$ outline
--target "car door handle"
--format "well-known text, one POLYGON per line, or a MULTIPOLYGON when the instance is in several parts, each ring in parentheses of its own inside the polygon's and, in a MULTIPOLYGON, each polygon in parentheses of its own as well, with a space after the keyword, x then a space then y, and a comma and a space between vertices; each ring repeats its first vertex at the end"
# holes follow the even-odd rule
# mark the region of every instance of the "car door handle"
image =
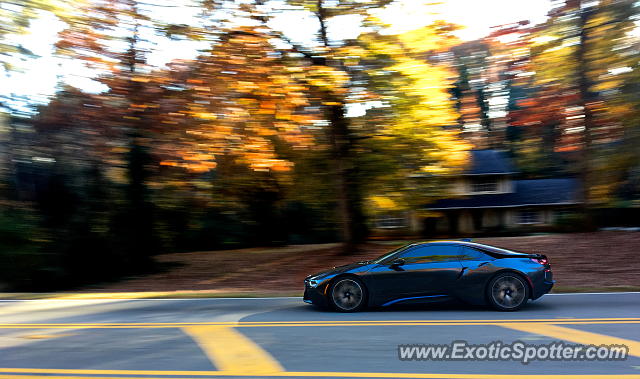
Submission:
POLYGON ((489 263, 490 262, 484 262, 480 264, 479 263, 478 267, 484 266, 485 265, 489 263))

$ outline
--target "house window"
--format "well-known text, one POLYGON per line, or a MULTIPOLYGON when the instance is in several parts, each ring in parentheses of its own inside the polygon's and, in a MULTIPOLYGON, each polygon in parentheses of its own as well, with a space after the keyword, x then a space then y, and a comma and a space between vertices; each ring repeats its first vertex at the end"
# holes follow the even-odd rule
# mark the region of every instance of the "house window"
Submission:
POLYGON ((403 228, 408 226, 407 221, 405 217, 391 216, 381 216, 376 221, 376 227, 380 229, 386 229, 403 228))
POLYGON ((473 193, 483 193, 492 192, 490 193, 498 192, 498 180, 491 178, 478 178, 472 180, 471 184, 471 188, 473 193))
POLYGON ((540 212, 527 210, 528 211, 520 211, 518 215, 518 223, 521 224, 536 224, 541 223, 541 217, 540 212))

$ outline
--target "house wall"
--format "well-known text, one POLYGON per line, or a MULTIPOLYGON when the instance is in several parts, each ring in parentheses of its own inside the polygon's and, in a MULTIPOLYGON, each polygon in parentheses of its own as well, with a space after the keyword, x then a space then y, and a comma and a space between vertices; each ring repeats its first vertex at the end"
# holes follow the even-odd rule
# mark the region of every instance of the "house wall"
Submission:
POLYGON ((511 209, 507 209, 506 211, 505 209, 505 218, 504 216, 505 223, 505 227, 510 228, 517 227, 518 225, 516 220, 517 214, 515 210, 511 209))
MULTIPOLYGON (((513 229, 526 229, 530 228, 533 230, 538 227, 552 226, 555 222, 557 211, 563 208, 553 207, 533 207, 529 208, 509 208, 477 209, 463 209, 443 211, 443 216, 438 218, 435 222, 435 233, 441 235, 468 235, 476 233, 480 233, 489 229, 500 229, 504 230, 513 229), (526 210, 539 212, 539 223, 527 224, 521 224, 519 218, 519 213, 526 210), (473 216, 474 212, 481 212, 481 220, 482 228, 478 230, 475 228, 473 216), (450 221, 457 219, 457 233, 452 233, 450 221), (447 214, 451 215, 457 214, 457 217, 446 217, 447 214)), ((422 234, 422 230, 419 229, 422 223, 418 222, 414 224, 419 228, 414 230, 416 235, 422 234)))
POLYGON ((467 233, 471 233, 475 232, 475 229, 473 223, 473 219, 470 211, 462 211, 459 218, 458 222, 458 226, 459 232, 463 234, 467 233))
POLYGON ((446 234, 449 230, 449 224, 448 219, 444 216, 441 217, 440 216, 436 222, 436 226, 435 229, 436 233, 441 234, 446 234))
POLYGON ((515 186, 513 181, 510 177, 506 176, 503 179, 503 189, 505 193, 511 193, 515 192, 515 186))
POLYGON ((456 195, 458 196, 467 194, 468 183, 466 179, 462 177, 459 177, 454 179, 450 190, 452 195, 456 195))
POLYGON ((503 219, 504 211, 500 210, 492 209, 488 209, 483 212, 482 223, 483 227, 488 228, 494 228, 499 226, 503 223, 503 219))

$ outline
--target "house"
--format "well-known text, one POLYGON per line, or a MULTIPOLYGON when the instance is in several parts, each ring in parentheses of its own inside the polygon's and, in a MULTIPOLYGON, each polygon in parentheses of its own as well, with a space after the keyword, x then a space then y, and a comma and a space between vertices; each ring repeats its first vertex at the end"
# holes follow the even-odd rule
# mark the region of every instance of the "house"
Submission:
POLYGON ((453 235, 500 231, 508 229, 533 229, 553 225, 559 215, 569 212, 580 204, 580 185, 578 180, 574 178, 530 179, 515 179, 517 171, 506 153, 496 150, 472 150, 471 155, 471 163, 469 168, 462 174, 452 179, 451 198, 442 199, 426 206, 427 210, 440 216, 426 218, 423 223, 423 235, 436 235, 440 234, 453 235))

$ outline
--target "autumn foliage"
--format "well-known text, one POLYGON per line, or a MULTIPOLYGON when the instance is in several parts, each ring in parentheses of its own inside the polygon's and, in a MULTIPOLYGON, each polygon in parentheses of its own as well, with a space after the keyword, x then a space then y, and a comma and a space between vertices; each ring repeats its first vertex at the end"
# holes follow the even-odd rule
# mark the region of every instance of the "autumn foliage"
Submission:
POLYGON ((585 210, 613 206, 634 206, 640 196, 638 62, 637 8, 632 0, 558 1, 543 24, 513 21, 472 42, 456 38, 458 26, 439 20, 414 30, 393 34, 379 16, 390 0, 354 1, 190 1, 176 5, 134 0, 34 0, 1 9, 0 52, 6 74, 16 70, 10 62, 35 58, 12 41, 42 12, 53 15, 64 24, 53 47, 60 66, 82 67, 98 90, 74 87, 61 78, 55 95, 28 110, 15 95, 1 97, 3 150, 0 171, 3 196, 0 232, 6 234, 0 258, 29 269, 10 273, 8 281, 16 287, 35 288, 53 281, 64 287, 157 269, 151 256, 159 253, 263 245, 341 241, 347 254, 369 235, 379 216, 411 212, 419 217, 426 203, 447 195, 447 179, 467 167, 470 148, 507 150, 526 178, 576 176, 583 182, 585 210), (317 28, 312 38, 301 38, 276 29, 274 20, 284 12, 299 12, 317 28), (333 19, 345 16, 360 30, 356 37, 343 40, 330 30, 333 19), (192 54, 157 64, 160 56, 179 44, 193 46, 192 54), (173 23, 172 10, 193 11, 189 24, 173 23))

